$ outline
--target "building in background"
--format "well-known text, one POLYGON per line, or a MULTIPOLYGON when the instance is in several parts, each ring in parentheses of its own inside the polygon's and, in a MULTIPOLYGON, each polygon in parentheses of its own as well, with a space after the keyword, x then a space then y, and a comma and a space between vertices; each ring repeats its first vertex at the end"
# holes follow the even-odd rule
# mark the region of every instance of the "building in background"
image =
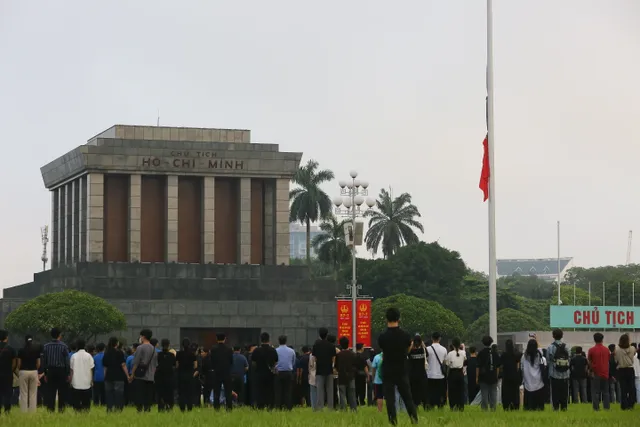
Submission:
MULTIPOLYGON (((497 260, 497 273, 498 277, 507 277, 515 275, 528 276, 536 276, 546 281, 555 282, 558 276, 558 258, 546 258, 544 259, 501 259, 497 260)), ((560 271, 561 281, 564 280, 567 271, 573 267, 573 257, 560 258, 560 271)))
POLYGON ((117 333, 129 342, 136 341, 141 328, 150 328, 155 336, 177 342, 188 336, 207 348, 214 344, 216 332, 224 332, 231 345, 258 342, 261 332, 288 336, 288 343, 298 347, 315 341, 319 325, 338 330, 335 297, 344 286, 328 278, 312 278, 307 266, 289 266, 289 182, 298 169, 302 153, 280 151, 278 144, 251 142, 250 130, 115 125, 43 167, 41 173, 51 198, 51 270, 36 273, 32 282, 5 289, 0 304, 0 328, 9 313, 27 301, 42 294, 69 289, 84 291, 105 299, 122 311, 127 321, 127 330, 117 333))
MULTIPOLYGON (((289 227, 290 243, 290 257, 294 259, 301 259, 306 258, 306 226, 296 223, 291 223, 289 227)), ((322 233, 322 231, 316 226, 311 225, 310 231, 311 229, 310 238, 312 242, 314 237, 322 233)), ((312 246, 311 251, 311 257, 316 257, 315 251, 312 246)))

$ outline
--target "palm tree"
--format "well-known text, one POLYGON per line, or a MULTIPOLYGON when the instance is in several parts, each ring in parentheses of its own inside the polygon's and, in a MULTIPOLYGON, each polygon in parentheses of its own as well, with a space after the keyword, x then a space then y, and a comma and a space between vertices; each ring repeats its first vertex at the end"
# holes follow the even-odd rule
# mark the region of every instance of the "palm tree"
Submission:
POLYGON ((382 188, 376 202, 377 210, 367 210, 363 216, 370 218, 365 239, 367 250, 371 250, 375 256, 381 244, 384 258, 391 256, 403 245, 417 243, 419 240, 414 228, 424 233, 424 226, 414 218, 422 216, 415 205, 411 204, 412 199, 410 193, 404 193, 392 200, 391 194, 382 188))
POLYGON ((331 213, 332 202, 328 195, 320 188, 320 184, 334 179, 334 173, 329 170, 317 170, 318 166, 318 162, 314 160, 309 160, 305 166, 300 167, 292 179, 292 182, 300 186, 289 191, 289 198, 291 202, 289 221, 294 222, 298 221, 302 224, 306 225, 306 248, 307 266, 311 263, 310 253, 311 249, 310 234, 310 224, 321 219, 327 218, 331 213))
POLYGON ((345 263, 349 259, 350 251, 345 242, 344 225, 352 221, 349 219, 341 221, 331 214, 325 221, 321 223, 319 228, 324 232, 315 236, 312 241, 312 245, 316 252, 320 261, 333 266, 333 277, 337 280, 337 275, 341 264, 345 263))

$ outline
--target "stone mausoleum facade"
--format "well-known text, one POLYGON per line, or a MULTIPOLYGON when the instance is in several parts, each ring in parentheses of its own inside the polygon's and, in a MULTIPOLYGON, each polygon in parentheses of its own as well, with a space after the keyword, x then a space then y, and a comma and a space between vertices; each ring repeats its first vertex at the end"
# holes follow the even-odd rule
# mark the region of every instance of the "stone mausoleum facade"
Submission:
POLYGON ((291 344, 300 345, 313 342, 320 326, 336 327, 335 297, 343 288, 331 280, 311 280, 307 268, 289 266, 289 182, 299 165, 303 153, 280 152, 277 144, 251 143, 249 130, 186 128, 115 125, 41 169, 44 183, 51 193, 51 270, 35 274, 33 282, 4 290, 0 320, 24 301, 44 293, 75 288, 103 297, 121 309, 127 317, 128 330, 120 334, 133 341, 142 327, 150 327, 158 338, 168 338, 175 344, 185 335, 206 345, 212 344, 214 332, 226 332, 230 342, 241 344, 257 341, 261 331, 288 335, 291 344))

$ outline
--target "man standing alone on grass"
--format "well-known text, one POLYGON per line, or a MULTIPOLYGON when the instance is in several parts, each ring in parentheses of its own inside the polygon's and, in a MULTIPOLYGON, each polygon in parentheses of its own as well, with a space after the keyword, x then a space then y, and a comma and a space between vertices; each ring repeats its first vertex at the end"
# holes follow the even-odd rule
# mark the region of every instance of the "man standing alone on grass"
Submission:
POLYGON ((571 374, 570 369, 570 365, 569 346, 562 341, 563 335, 563 331, 559 329, 555 329, 552 333, 554 341, 547 349, 547 354, 549 369, 549 374, 551 390, 551 397, 554 410, 559 410, 566 411, 568 403, 568 392, 569 394, 568 382, 571 374))
POLYGON ((387 398, 387 411, 389 422, 393 425, 397 425, 397 416, 394 396, 396 388, 401 398, 405 405, 409 416, 413 424, 417 424, 418 420, 416 408, 413 401, 407 371, 407 356, 411 346, 411 338, 408 333, 403 330, 399 327, 400 315, 400 311, 396 308, 389 308, 386 312, 387 328, 380 336, 378 340, 379 345, 384 355, 382 374, 384 393, 387 398))

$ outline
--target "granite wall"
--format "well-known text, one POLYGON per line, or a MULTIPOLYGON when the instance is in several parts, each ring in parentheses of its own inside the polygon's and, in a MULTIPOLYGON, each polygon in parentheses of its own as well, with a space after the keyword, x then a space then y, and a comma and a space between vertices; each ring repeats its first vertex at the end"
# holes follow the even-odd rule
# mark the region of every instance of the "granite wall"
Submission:
POLYGON ((174 343, 180 342, 180 328, 258 328, 275 336, 286 334, 291 345, 298 346, 314 342, 319 327, 326 326, 335 332, 337 326, 335 296, 343 292, 344 288, 334 281, 325 279, 310 279, 307 267, 293 266, 222 265, 211 264, 80 263, 35 274, 33 282, 4 290, 4 299, 0 301, 0 322, 4 323, 6 315, 29 299, 44 293, 73 289, 84 291, 104 298, 122 311, 127 319, 127 331, 117 334, 132 342, 137 339, 140 328, 149 327, 158 338, 168 338, 174 343))

